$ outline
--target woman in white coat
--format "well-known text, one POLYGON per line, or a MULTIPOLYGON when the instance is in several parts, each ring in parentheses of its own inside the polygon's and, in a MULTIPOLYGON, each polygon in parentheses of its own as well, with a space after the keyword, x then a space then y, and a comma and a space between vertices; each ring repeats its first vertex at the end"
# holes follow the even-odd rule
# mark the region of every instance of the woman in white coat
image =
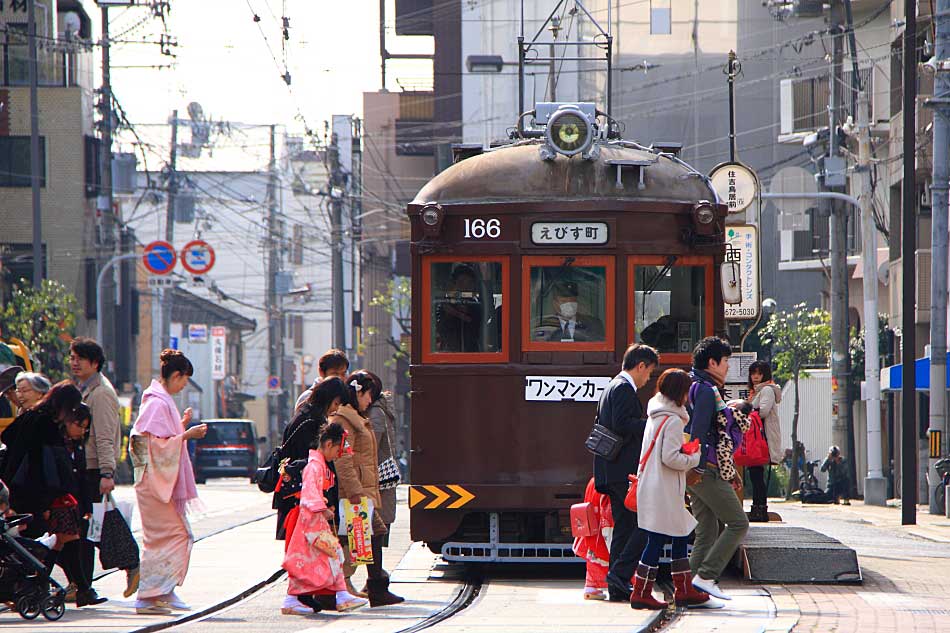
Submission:
POLYGON ((635 574, 630 606, 642 609, 664 609, 668 604, 655 599, 652 594, 660 556, 665 543, 672 543, 672 572, 677 606, 720 608, 724 603, 693 587, 687 552, 688 537, 696 525, 696 519, 685 509, 686 472, 698 466, 700 459, 698 440, 685 444, 683 430, 689 416, 684 407, 692 381, 688 373, 680 369, 668 369, 659 377, 656 394, 648 404, 648 418, 643 437, 637 494, 638 526, 647 533, 648 539, 635 574))
MULTIPOLYGON (((784 456, 781 438, 781 431, 777 405, 781 402, 782 392, 780 387, 773 382, 771 366, 766 361, 755 361, 749 367, 749 379, 750 401, 754 409, 758 411, 763 423, 771 464, 780 464, 784 456)), ((768 522, 766 470, 766 465, 747 468, 752 484, 752 504, 748 519, 753 522, 768 522)))

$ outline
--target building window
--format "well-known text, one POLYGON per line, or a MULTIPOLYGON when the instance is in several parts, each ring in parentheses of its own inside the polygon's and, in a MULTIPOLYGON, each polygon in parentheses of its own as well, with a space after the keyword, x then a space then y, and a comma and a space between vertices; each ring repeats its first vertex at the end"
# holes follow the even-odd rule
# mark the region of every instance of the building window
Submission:
MULTIPOLYGON (((11 300, 13 291, 16 286, 23 287, 30 287, 33 283, 33 265, 32 244, 26 243, 0 243, 0 298, 4 305, 11 300)), ((43 243, 41 254, 43 273, 44 278, 48 277, 46 255, 47 247, 43 243)))
POLYGON ((614 283, 613 258, 600 256, 583 257, 555 256, 524 257, 523 268, 524 307, 522 317, 526 319, 523 346, 525 350, 592 351, 609 351, 613 345, 614 283))
POLYGON ((101 182, 100 139, 88 135, 84 137, 84 165, 85 195, 88 199, 99 195, 101 182))
POLYGON ((503 362, 507 359, 508 317, 507 297, 508 293, 507 258, 478 258, 458 259, 450 257, 432 257, 423 262, 424 303, 429 306, 424 325, 423 340, 424 360, 431 362, 503 362))
MULTIPOLYGON (((31 187, 31 165, 30 136, 6 136, 0 138, 0 187, 31 187)), ((45 138, 40 136, 40 163, 41 167, 40 186, 44 188, 46 184, 45 145, 45 138)))
POLYGON ((671 0, 651 0, 650 7, 650 34, 657 35, 663 34, 667 35, 671 34, 671 0))
POLYGON ((303 241, 304 227, 300 224, 295 224, 293 227, 293 233, 291 253, 291 263, 295 265, 303 265, 303 241))
POLYGON ((630 320, 631 341, 648 344, 664 354, 690 354, 697 342, 712 332, 712 292, 713 276, 712 259, 707 257, 689 256, 685 257, 630 257, 632 312, 630 320))

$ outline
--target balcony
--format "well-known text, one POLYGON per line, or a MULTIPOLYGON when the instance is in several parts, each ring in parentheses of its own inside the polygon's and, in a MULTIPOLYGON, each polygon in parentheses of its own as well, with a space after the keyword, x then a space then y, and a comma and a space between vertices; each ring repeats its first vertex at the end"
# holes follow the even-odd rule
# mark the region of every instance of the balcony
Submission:
MULTIPOLYGON (((829 75, 825 74, 813 77, 785 79, 780 82, 780 103, 781 107, 780 126, 780 142, 785 139, 798 140, 800 134, 809 134, 820 128, 828 126, 829 84, 829 75)), ((869 94, 874 94, 874 74, 869 66, 859 70, 861 86, 866 88, 869 94)), ((852 115, 851 88, 843 88, 842 93, 843 98, 842 111, 842 122, 852 115)), ((842 83, 847 87, 851 86, 853 72, 849 70, 842 73, 842 83)), ((869 105, 868 120, 873 123, 877 120, 872 101, 869 105)))
POLYGON ((399 94, 399 110, 395 125, 396 154, 404 156, 430 156, 434 155, 436 129, 434 122, 434 92, 428 91, 406 91, 399 94))
MULTIPOLYGON (((79 41, 69 42, 64 40, 51 43, 50 48, 37 50, 38 74, 38 85, 45 87, 91 87, 93 83, 93 65, 91 49, 87 50, 88 44, 79 41)), ((29 86, 29 51, 25 34, 13 30, 0 33, 0 87, 29 86)))

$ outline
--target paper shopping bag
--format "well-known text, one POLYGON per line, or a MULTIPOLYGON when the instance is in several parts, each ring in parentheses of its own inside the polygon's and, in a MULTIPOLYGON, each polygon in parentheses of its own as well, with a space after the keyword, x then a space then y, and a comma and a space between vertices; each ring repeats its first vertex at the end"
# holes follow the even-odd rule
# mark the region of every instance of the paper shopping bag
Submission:
POLYGON ((341 518, 341 535, 344 526, 353 565, 373 564, 373 557, 371 540, 372 534, 372 520, 373 504, 372 500, 364 496, 359 504, 353 504, 346 499, 340 499, 341 518))
POLYGON ((107 495, 103 495, 101 502, 93 503, 92 509, 92 513, 88 521, 88 525, 86 539, 91 542, 100 542, 102 527, 106 510, 112 507, 112 503, 107 495))

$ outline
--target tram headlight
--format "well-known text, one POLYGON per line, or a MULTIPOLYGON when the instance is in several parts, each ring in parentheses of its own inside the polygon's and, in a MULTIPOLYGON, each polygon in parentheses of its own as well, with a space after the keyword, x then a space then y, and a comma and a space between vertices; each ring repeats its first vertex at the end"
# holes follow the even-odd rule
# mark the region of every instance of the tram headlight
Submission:
POLYGON ((716 221, 716 210, 711 202, 703 200, 694 205, 692 215, 697 234, 704 235, 711 235, 722 229, 716 221))
POLYGON ((444 211, 440 205, 435 203, 429 203, 424 206, 421 211, 422 227, 424 235, 428 237, 436 237, 440 234, 442 225, 444 218, 444 211))
POLYGON ((585 114, 575 106, 568 106, 560 109, 551 116, 547 123, 545 134, 548 145, 558 153, 567 156, 572 156, 585 151, 590 147, 594 139, 593 131, 591 122, 585 114))

